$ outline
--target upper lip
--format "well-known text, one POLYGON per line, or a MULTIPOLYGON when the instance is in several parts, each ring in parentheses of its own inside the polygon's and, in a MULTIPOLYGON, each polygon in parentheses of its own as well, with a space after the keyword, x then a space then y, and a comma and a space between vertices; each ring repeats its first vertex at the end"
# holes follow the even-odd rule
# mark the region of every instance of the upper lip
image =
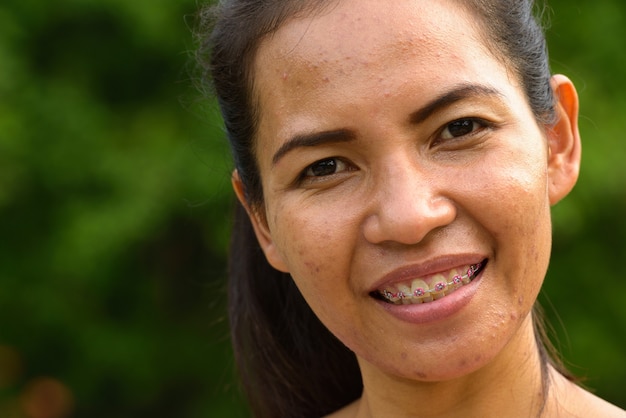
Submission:
POLYGON ((440 256, 420 263, 404 265, 395 269, 384 275, 372 285, 369 291, 371 293, 391 285, 408 281, 408 280, 431 276, 439 273, 443 273, 452 269, 480 263, 488 257, 484 255, 474 253, 470 254, 460 254, 440 256))

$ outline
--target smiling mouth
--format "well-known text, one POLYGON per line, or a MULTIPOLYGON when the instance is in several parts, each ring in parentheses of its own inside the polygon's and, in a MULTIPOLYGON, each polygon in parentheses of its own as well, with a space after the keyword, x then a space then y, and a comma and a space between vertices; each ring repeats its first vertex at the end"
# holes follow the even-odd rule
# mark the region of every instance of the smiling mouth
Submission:
POLYGON ((398 283, 376 291, 372 292, 372 296, 385 302, 396 305, 417 304, 425 303, 440 299, 452 293, 459 288, 470 283, 482 272, 487 263, 486 258, 482 262, 457 269, 456 268, 442 274, 437 274, 429 278, 430 285, 423 278, 416 278, 409 282, 398 283))

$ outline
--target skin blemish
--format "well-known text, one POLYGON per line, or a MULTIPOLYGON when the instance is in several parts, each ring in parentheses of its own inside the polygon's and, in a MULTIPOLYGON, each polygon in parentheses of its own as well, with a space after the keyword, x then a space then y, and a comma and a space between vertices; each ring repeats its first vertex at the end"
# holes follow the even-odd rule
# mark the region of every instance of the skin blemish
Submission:
MULTIPOLYGON (((268 203, 277 227, 273 237, 303 295, 328 329, 370 366, 401 377, 449 381, 487 364, 505 361, 495 355, 509 342, 527 341, 513 336, 528 323, 518 324, 511 313, 526 317, 525 295, 531 301, 546 266, 550 232, 544 178, 534 181, 540 157, 530 151, 544 141, 521 90, 513 86, 501 62, 485 52, 466 34, 455 31, 467 23, 437 2, 391 2, 378 10, 391 25, 370 24, 378 13, 370 13, 364 25, 339 25, 335 14, 322 14, 317 20, 292 19, 260 45, 255 66, 258 99, 263 103, 257 135, 264 143, 257 150, 268 203), (456 294, 466 305, 463 312, 450 317, 441 315, 436 305, 382 306, 407 321, 401 324, 381 310, 380 301, 362 294, 389 274, 392 281, 413 281, 404 271, 448 270, 474 255, 508 254, 489 263, 482 286, 473 286, 477 296, 472 300, 456 294), (322 177, 315 187, 285 187, 294 175, 314 163, 335 157, 353 161, 361 171, 347 182, 322 177), (356 133, 357 141, 303 148, 279 165, 272 165, 273 152, 283 146, 287 135, 313 136, 338 130, 356 133), (450 130, 450 124, 475 117, 488 119, 496 126, 441 147, 428 147, 430 138, 450 130), (432 327, 411 323, 425 312, 435 312, 442 326, 432 327), (442 32, 426 24, 426 17, 434 17, 450 31, 442 32), (414 12, 424 12, 404 20, 405 4, 414 12), (453 345, 446 333, 455 326, 458 330, 453 345), (421 342, 435 339, 447 342, 436 347, 421 342), (415 21, 415 26, 398 31, 396 25, 415 21), (296 43, 291 55, 279 54, 296 43), (425 115, 421 123, 414 122, 414 114, 425 115), (289 81, 279 81, 283 73, 289 81), (298 80, 306 87, 297 89, 298 80)), ((337 2, 339 10, 349 6, 348 23, 377 2, 337 2)))
POLYGON ((319 273, 320 271, 320 267, 313 262, 310 262, 308 261, 304 263, 308 270, 315 273, 319 273))

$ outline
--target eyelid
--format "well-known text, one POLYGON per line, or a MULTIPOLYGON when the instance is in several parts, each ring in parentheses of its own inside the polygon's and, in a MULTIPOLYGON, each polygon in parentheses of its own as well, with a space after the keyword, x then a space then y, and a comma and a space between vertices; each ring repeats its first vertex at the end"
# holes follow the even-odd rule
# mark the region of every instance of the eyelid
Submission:
POLYGON ((493 128, 497 126, 496 123, 481 117, 471 116, 456 118, 445 123, 438 129, 430 146, 435 146, 441 143, 461 141, 465 139, 469 139, 483 132, 484 130, 493 128), (443 133, 451 124, 462 121, 471 121, 479 125, 480 127, 466 134, 457 137, 447 138, 442 138, 443 133))
POLYGON ((306 182, 312 183, 329 181, 330 179, 349 171, 354 171, 354 165, 348 160, 344 158, 336 156, 331 156, 329 157, 319 159, 308 165, 303 169, 294 181, 295 186, 301 185, 306 182), (337 166, 344 165, 341 169, 331 174, 316 176, 307 174, 308 171, 312 169, 315 165, 330 160, 334 160, 338 162, 337 166))
MULTIPOLYGON (((336 157, 323 158, 325 159, 318 160, 311 164, 304 170, 303 174, 308 177, 323 177, 334 174, 338 171, 336 171, 330 174, 324 174, 316 175, 315 173, 309 174, 309 171, 313 171, 317 166, 323 163, 328 163, 332 161, 333 163, 333 168, 337 170, 341 170, 342 166, 347 164, 341 159, 336 157)), ((330 165, 326 166, 330 168, 330 165)))

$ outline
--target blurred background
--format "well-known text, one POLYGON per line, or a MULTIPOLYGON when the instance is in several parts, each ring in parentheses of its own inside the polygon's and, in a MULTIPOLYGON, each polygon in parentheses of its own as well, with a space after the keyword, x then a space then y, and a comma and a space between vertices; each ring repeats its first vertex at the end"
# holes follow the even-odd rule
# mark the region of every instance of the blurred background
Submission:
MULTIPOLYGON (((232 200, 229 182, 231 164, 214 103, 203 99, 193 88, 192 36, 197 0, 2 0, 0 10, 0 418, 158 418, 243 417, 247 414, 236 385, 225 320, 225 260, 232 200)), ((554 70, 570 75, 579 88, 582 104, 580 124, 584 143, 584 161, 580 182, 571 196, 554 208, 554 255, 542 298, 558 344, 572 370, 602 397, 626 408, 626 190, 626 49, 626 3, 621 0, 552 0, 548 36, 554 70)))

